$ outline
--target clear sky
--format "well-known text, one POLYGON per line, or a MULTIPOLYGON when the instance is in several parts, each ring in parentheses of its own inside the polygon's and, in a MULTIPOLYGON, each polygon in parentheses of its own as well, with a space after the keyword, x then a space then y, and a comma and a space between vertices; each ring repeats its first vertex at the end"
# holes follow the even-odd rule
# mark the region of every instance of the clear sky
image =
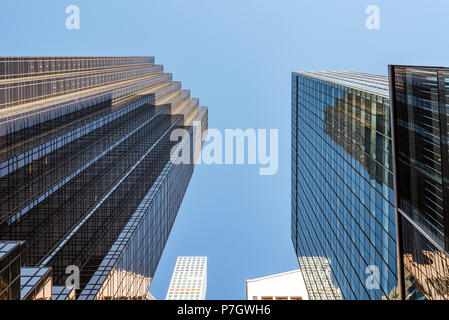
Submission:
POLYGON ((164 299, 177 257, 181 255, 199 255, 208 257, 208 299, 245 299, 245 280, 298 268, 290 238, 290 112, 291 70, 347 70, 386 74, 388 64, 407 64, 449 66, 449 4, 448 0, 278 0, 139 0, 115 1, 97 0, 16 0, 0 2, 0 55, 9 56, 139 55, 152 56, 188 88, 201 104, 209 107, 209 126, 216 129, 279 128, 279 172, 273 176, 259 176, 258 166, 197 166, 168 242, 150 291, 157 299, 164 299), (67 30, 65 8, 72 4, 80 6, 80 30, 67 30), (380 10, 380 30, 369 30, 365 27, 366 7, 376 4, 380 10))

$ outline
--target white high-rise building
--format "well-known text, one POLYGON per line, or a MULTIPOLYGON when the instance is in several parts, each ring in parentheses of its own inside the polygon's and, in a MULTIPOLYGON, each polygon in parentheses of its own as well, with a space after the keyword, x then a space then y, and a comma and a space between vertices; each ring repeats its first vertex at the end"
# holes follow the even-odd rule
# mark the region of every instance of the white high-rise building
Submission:
POLYGON ((166 300, 205 300, 206 296, 207 280, 207 257, 178 257, 166 298, 166 300))
POLYGON ((295 270, 289 272, 267 276, 262 278, 254 279, 246 281, 247 296, 247 300, 308 300, 309 298, 302 274, 300 270, 295 270))

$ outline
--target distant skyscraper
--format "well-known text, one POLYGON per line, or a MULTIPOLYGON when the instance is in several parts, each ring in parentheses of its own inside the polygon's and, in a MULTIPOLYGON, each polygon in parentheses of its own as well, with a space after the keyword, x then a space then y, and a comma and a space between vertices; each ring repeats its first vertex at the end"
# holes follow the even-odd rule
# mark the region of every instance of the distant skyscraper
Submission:
POLYGON ((308 295, 310 300, 342 300, 340 289, 335 287, 332 280, 331 266, 329 260, 323 257, 299 257, 298 260, 301 267, 301 271, 304 278, 305 284, 308 289, 308 295))
MULTIPOLYGON (((172 81, 172 76, 163 72, 163 66, 154 64, 153 57, 35 57, 19 58, 0 58, 0 237, 5 243, 0 245, 0 256, 10 257, 16 267, 20 251, 22 268, 20 281, 16 268, 12 269, 10 278, 1 280, 0 298, 17 299, 17 283, 21 282, 22 299, 49 298, 66 299, 74 296, 74 292, 65 288, 67 277, 79 268, 80 284, 75 296, 79 299, 140 299, 145 297, 194 169, 193 163, 176 165, 169 160, 172 147, 181 145, 170 139, 171 133, 177 128, 187 129, 192 138, 195 122, 200 120, 201 126, 195 126, 201 137, 207 127, 208 109, 199 107, 199 99, 190 98, 189 91, 182 90, 179 82, 172 81), (39 280, 45 292, 31 286, 39 280), (49 282, 55 288, 54 292, 47 291, 49 282)), ((5 259, 0 262, 0 276, 9 262, 5 259)), ((201 148, 201 138, 192 141, 201 148)))
POLYGON ((396 176, 396 185, 399 244, 400 276, 401 292, 404 299, 449 299, 449 124, 449 69, 443 68, 404 66, 390 66, 391 99, 393 112, 396 176))
POLYGON ((247 300, 308 300, 308 295, 304 279, 300 270, 295 270, 293 271, 268 276, 256 279, 248 280, 246 282, 246 292, 247 300))
POLYGON ((171 280, 169 289, 165 300, 205 300, 206 296, 207 282, 207 257, 178 257, 174 272, 171 280))
POLYGON ((397 283, 397 267, 395 218, 388 78, 383 76, 349 72, 293 72, 292 77, 292 239, 306 282, 310 298, 329 299, 379 299, 395 296, 397 283))

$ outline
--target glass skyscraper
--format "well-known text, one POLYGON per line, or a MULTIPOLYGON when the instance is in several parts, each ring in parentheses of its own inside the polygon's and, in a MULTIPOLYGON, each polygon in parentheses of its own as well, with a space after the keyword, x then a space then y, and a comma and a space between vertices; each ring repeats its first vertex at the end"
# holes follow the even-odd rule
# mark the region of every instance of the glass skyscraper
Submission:
MULTIPOLYGON (((0 58, 0 242, 0 250, 12 257, 0 261, 0 268, 10 268, 17 265, 19 250, 22 269, 21 290, 29 293, 21 298, 44 298, 52 295, 58 299, 73 297, 74 293, 65 289, 67 278, 79 268, 80 282, 75 294, 78 299, 141 299, 145 297, 194 169, 194 157, 198 155, 192 151, 190 163, 176 165, 170 161, 171 151, 182 153, 182 144, 171 139, 172 131, 185 128, 190 134, 191 151, 202 146, 202 137, 207 127, 208 111, 177 82, 149 57, 38 57, 16 58, 0 58), (52 282, 53 292, 38 290, 27 285, 36 281, 24 281, 31 277, 40 279, 44 289, 52 282)), ((0 270, 1 298, 17 299, 18 270, 0 270)))
POLYGON ((291 231, 292 239, 311 299, 396 299, 398 295, 396 239, 396 226, 391 133, 388 78, 384 76, 350 72, 292 72, 292 188, 291 231))
POLYGON ((398 226, 400 237, 398 237, 400 265, 399 274, 402 296, 406 299, 449 299, 449 124, 449 69, 443 68, 404 66, 390 66, 391 97, 393 114, 393 129, 395 161, 398 226))

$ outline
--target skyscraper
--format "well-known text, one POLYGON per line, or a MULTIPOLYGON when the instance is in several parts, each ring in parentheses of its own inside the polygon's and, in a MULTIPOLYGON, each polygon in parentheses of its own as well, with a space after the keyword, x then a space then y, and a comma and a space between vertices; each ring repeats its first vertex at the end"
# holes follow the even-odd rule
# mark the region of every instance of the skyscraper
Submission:
POLYGON ((449 139, 448 113, 449 93, 449 69, 445 68, 402 66, 390 66, 391 99, 393 114, 393 129, 395 161, 395 172, 397 204, 399 257, 400 264, 399 275, 403 299, 449 299, 449 139))
POLYGON ((178 257, 176 265, 172 277, 167 295, 165 300, 205 300, 206 296, 207 282, 207 257, 178 257))
MULTIPOLYGON (((80 279, 76 297, 80 299, 140 299, 146 295, 194 168, 192 152, 190 162, 176 165, 170 161, 171 151, 180 152, 184 142, 171 141, 171 133, 177 129, 187 129, 192 138, 189 143, 202 147, 202 135, 207 127, 208 109, 199 107, 199 100, 194 98, 177 82, 149 57, 29 57, 24 58, 0 58, 0 241, 21 242, 21 267, 50 268, 52 273, 34 269, 32 275, 51 277, 59 299, 74 294, 64 288, 68 277, 79 271, 80 279)), ((5 298, 17 298, 17 294, 9 295, 5 298)), ((28 295, 32 300, 37 295, 28 295)))
POLYGON ((308 290, 308 295, 311 300, 342 300, 340 288, 335 286, 332 280, 332 273, 329 259, 322 257, 311 257, 301 256, 297 258, 301 268, 301 272, 304 278, 305 285, 308 290))
POLYGON ((292 72, 292 239, 309 294, 310 299, 377 299, 397 297, 397 267, 395 219, 388 77, 350 72, 292 72))

